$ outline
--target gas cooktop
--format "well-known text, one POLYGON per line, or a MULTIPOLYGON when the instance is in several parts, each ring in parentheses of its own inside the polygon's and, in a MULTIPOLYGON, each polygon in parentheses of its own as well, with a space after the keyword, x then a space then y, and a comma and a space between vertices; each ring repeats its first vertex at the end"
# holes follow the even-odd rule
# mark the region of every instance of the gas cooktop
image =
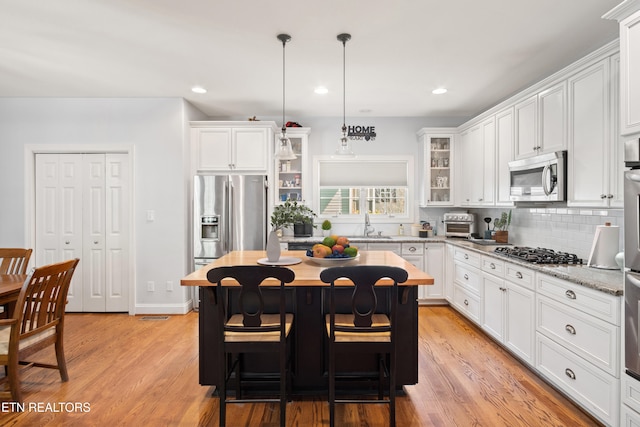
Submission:
POLYGON ((583 260, 576 255, 565 252, 557 252, 551 249, 513 246, 515 247, 499 247, 494 250, 494 252, 500 255, 516 259, 527 262, 538 264, 564 264, 579 265, 583 264, 583 260))

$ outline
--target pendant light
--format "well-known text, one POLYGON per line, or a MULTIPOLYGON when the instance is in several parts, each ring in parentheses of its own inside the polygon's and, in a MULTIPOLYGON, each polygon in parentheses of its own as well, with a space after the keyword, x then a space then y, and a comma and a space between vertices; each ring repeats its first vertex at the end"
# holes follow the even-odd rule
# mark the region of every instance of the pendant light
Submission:
POLYGON ((275 158, 281 160, 293 160, 297 158, 293 151, 290 140, 286 135, 285 108, 285 44, 291 40, 291 36, 287 34, 278 34, 277 39, 282 42, 283 50, 283 86, 282 119, 282 123, 281 134, 275 152, 275 158))
POLYGON ((346 83, 346 79, 345 77, 346 73, 345 69, 346 69, 345 61, 346 55, 346 42, 351 39, 351 35, 346 33, 342 33, 337 36, 338 41, 342 42, 343 46, 343 115, 342 136, 340 140, 340 145, 336 151, 335 154, 342 156, 355 156, 351 149, 347 135, 346 118, 345 120, 346 112, 346 101, 345 103, 346 94, 345 96, 346 91, 345 87, 346 83))

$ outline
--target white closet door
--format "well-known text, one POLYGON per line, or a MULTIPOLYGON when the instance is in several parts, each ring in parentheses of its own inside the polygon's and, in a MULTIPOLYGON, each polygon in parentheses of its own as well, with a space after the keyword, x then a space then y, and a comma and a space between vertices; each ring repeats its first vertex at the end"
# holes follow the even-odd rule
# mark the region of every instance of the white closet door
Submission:
POLYGON ((106 312, 129 311, 129 273, 130 269, 129 258, 129 214, 130 210, 129 195, 130 182, 129 171, 128 154, 106 154, 106 175, 105 179, 106 197, 106 208, 105 212, 106 224, 105 230, 106 246, 106 312))
POLYGON ((61 155, 55 154, 37 154, 36 159, 36 239, 35 262, 38 266, 45 265, 77 257, 81 259, 69 289, 67 310, 75 310, 82 307, 83 234, 82 229, 82 154, 76 154, 61 155))
POLYGON ((83 200, 83 256, 80 260, 83 264, 83 289, 81 311, 101 312, 105 311, 105 182, 105 154, 84 154, 83 159, 83 173, 84 177, 83 200))
POLYGON ((129 208, 129 167, 127 154, 36 154, 36 266, 78 257, 80 261, 69 290, 67 311, 120 312, 129 310, 129 208))

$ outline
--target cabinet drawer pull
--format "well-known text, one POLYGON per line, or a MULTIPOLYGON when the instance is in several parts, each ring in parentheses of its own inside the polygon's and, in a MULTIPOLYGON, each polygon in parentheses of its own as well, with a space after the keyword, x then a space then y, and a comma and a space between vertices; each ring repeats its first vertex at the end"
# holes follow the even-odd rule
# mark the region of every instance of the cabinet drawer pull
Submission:
POLYGON ((468 280, 469 278, 469 276, 465 273, 463 277, 464 277, 465 280, 468 280))
POLYGON ((417 249, 417 248, 412 246, 412 247, 409 248, 410 253, 411 252, 415 252, 417 249))
POLYGON ((567 368, 566 367, 565 372, 566 376, 573 380, 577 379, 575 374, 571 369, 567 368))
POLYGON ((68 245, 70 244, 70 241, 65 241, 65 244, 68 245))
POLYGON ((496 267, 494 263, 490 263, 490 268, 494 270, 496 269, 496 267))
POLYGON ((500 290, 504 292, 508 290, 507 289, 503 287, 499 287, 499 291, 500 290))
POLYGON ((565 330, 569 333, 573 335, 576 335, 576 331, 574 327, 572 325, 568 324, 565 326, 565 330))
POLYGON ((469 304, 468 300, 466 298, 464 301, 464 305, 468 306, 469 304))
POLYGON ((576 299, 576 295, 574 291, 570 290, 568 290, 565 292, 565 296, 570 299, 576 299))
POLYGON ((469 258, 468 254, 464 254, 464 259, 469 259, 469 258))

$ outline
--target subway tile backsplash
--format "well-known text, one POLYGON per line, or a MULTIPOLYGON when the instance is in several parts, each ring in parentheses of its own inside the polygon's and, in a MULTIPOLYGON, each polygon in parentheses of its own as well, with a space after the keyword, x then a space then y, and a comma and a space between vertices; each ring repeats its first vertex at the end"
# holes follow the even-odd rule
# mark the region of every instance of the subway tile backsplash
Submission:
MULTIPOLYGON (((512 208, 512 220, 509 230, 509 243, 516 245, 546 248, 573 253, 587 261, 589 256, 597 225, 603 225, 607 222, 620 227, 619 250, 623 251, 623 209, 584 209, 559 207, 557 208, 512 208)), ((468 209, 476 215, 478 232, 482 233, 487 228, 483 220, 484 217, 498 218, 504 210, 508 212, 508 208, 493 208, 489 209, 468 209)), ((421 209, 421 219, 437 217, 441 216, 443 211, 432 209, 421 209)), ((447 211, 462 210, 466 209, 449 209, 447 211)))

